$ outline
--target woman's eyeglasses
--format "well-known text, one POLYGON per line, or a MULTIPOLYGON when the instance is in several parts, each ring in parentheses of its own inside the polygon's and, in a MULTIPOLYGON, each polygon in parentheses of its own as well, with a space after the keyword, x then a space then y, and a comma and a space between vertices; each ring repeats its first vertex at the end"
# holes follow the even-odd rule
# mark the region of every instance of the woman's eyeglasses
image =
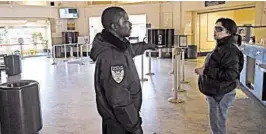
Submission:
POLYGON ((225 28, 221 26, 215 26, 215 28, 214 28, 216 32, 221 32, 225 30, 225 28))

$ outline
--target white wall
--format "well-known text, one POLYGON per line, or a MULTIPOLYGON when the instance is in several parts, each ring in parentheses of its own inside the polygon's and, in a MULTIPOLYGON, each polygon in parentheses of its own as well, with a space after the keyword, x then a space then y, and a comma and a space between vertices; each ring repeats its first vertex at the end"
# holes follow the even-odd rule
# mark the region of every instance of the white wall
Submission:
POLYGON ((17 17, 21 18, 26 17, 30 18, 34 17, 39 18, 57 18, 58 16, 58 12, 57 8, 49 7, 43 7, 25 6, 12 6, 14 7, 6 6, 0 6, 0 17, 3 18, 8 17, 6 18, 13 17, 17 17))
MULTIPOLYGON (((158 15, 159 13, 159 8, 160 8, 159 4, 145 4, 141 5, 133 5, 135 6, 129 5, 124 5, 120 6, 122 7, 126 10, 129 15, 146 14, 147 16, 147 23, 152 23, 152 28, 159 28, 159 24, 160 16, 158 15)), ((89 17, 100 17, 104 9, 110 6, 110 5, 101 6, 103 5, 99 6, 93 6, 89 8, 80 8, 79 10, 80 16, 78 20, 77 18, 76 25, 77 29, 80 33, 81 35, 85 35, 89 33, 88 23, 89 17)))
MULTIPOLYGON (((256 2, 250 1, 241 2, 239 1, 226 1, 226 4, 222 5, 208 7, 204 7, 204 1, 177 1, 173 2, 165 2, 161 3, 157 2, 156 3, 138 4, 132 4, 116 5, 124 8, 128 13, 132 15, 141 14, 147 14, 147 23, 151 23, 152 28, 164 28, 165 18, 167 18, 172 21, 172 26, 175 30, 175 33, 180 33, 181 35, 184 31, 185 23, 192 23, 192 14, 186 11, 198 11, 215 10, 223 8, 228 8, 237 7, 245 5, 255 5, 256 2), (170 17, 164 15, 168 13, 172 13, 172 18, 168 18, 170 17)), ((0 19, 7 18, 25 18, 29 19, 36 18, 48 18, 57 19, 54 21, 58 22, 58 8, 54 7, 46 7, 42 6, 38 7, 32 6, 13 6, 12 8, 8 6, 0 6, 0 19)), ((110 5, 91 5, 86 7, 84 6, 79 8, 79 17, 76 21, 76 30, 79 31, 80 35, 89 35, 89 25, 88 23, 89 17, 99 17, 104 9, 110 6, 114 6, 114 4, 110 5)), ((56 32, 51 35, 58 40, 60 40, 61 32, 66 30, 66 24, 67 24, 66 20, 61 20, 61 23, 52 24, 52 27, 55 27, 56 32)), ((77 6, 78 4, 74 5, 77 6)), ((82 5, 82 3, 79 4, 82 5)))
MULTIPOLYGON (((54 7, 34 6, 12 6, 14 7, 6 6, 1 6, 0 9, 0 18, 15 18, 23 18, 28 20, 34 18, 50 18, 55 19, 55 22, 60 22, 53 25, 52 27, 55 27, 56 31, 56 33, 52 33, 52 36, 55 38, 61 37, 61 32, 66 30, 66 28, 67 20, 63 19, 59 19, 58 12, 58 8, 54 7)), ((151 23, 152 28, 160 28, 160 8, 164 6, 163 10, 168 12, 172 12, 172 8, 167 8, 167 6, 173 6, 170 4, 163 4, 162 6, 158 3, 150 3, 150 4, 122 5, 118 5, 124 8, 130 15, 145 14, 147 15, 147 23, 151 23)), ((89 33, 89 25, 88 23, 89 17, 100 17, 104 9, 113 5, 92 5, 94 6, 79 8, 79 18, 75 20, 76 26, 76 30, 79 31, 80 35, 88 35, 89 33)))
MULTIPOLYGON (((6 6, 1 6, 0 9, 0 18, 25 18, 29 19, 34 18, 52 18, 56 19, 56 23, 58 20, 58 8, 54 7, 49 7, 21 6, 12 6, 14 7, 6 6)), ((121 5, 128 13, 129 14, 133 15, 140 14, 146 14, 147 16, 147 23, 152 23, 152 27, 155 28, 160 28, 159 23, 160 19, 159 12, 160 4, 156 3, 155 4, 129 5, 121 5)), ((79 31, 80 35, 88 35, 89 31, 89 25, 88 23, 89 17, 100 17, 103 10, 112 5, 94 5, 96 6, 92 6, 84 8, 79 8, 79 17, 76 21, 76 30, 79 31)), ((60 24, 56 24, 56 33, 53 33, 53 37, 60 37, 62 31, 66 30, 66 23, 67 23, 65 19, 61 19, 61 23, 60 24)))
MULTIPOLYGON (((143 40, 146 35, 146 20, 147 16, 144 14, 140 15, 129 15, 129 19, 132 24, 132 31, 131 35, 132 37, 136 37, 138 36, 141 41, 143 40)), ((89 22, 90 34, 89 32, 90 38, 90 43, 94 42, 93 41, 93 39, 97 33, 101 32, 103 28, 101 22, 101 18, 99 17, 89 17, 89 22)))

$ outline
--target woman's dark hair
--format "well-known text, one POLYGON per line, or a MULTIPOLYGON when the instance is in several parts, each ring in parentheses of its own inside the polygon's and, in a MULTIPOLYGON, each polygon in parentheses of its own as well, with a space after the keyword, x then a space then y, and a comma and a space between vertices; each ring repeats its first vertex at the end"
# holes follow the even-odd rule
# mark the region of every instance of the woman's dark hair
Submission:
POLYGON ((232 19, 226 18, 219 18, 216 22, 216 23, 221 22, 222 26, 230 33, 228 34, 235 35, 237 32, 237 28, 236 24, 232 19))
POLYGON ((242 38, 241 35, 237 34, 234 34, 233 36, 235 40, 235 43, 239 46, 241 46, 242 42, 242 38))
POLYGON ((242 42, 242 36, 238 34, 235 36, 239 37, 237 38, 237 42, 238 46, 241 46, 242 42))

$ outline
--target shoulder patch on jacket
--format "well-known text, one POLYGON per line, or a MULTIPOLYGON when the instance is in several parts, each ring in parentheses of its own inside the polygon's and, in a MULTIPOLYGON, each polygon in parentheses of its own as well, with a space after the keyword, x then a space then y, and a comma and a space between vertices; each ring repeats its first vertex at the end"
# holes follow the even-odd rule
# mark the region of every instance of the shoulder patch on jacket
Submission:
POLYGON ((118 84, 121 83, 124 78, 124 68, 121 64, 121 66, 111 66, 111 71, 112 77, 118 84))

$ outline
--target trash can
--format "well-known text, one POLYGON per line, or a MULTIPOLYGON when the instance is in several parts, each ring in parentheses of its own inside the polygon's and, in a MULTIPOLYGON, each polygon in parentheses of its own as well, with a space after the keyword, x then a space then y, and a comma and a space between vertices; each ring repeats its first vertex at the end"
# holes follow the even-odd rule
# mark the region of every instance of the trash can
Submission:
POLYGON ((187 54, 187 58, 190 59, 196 59, 197 57, 197 46, 195 45, 188 45, 187 54))
POLYGON ((9 55, 4 57, 5 69, 6 73, 8 76, 17 75, 21 73, 22 72, 21 69, 21 57, 18 55, 9 55))
POLYGON ((31 80, 22 80, 18 81, 15 81, 1 84, 0 87, 0 117, 1 133, 4 134, 31 134, 38 133, 42 128, 42 123, 41 110, 39 94, 39 83, 35 81, 31 80))

